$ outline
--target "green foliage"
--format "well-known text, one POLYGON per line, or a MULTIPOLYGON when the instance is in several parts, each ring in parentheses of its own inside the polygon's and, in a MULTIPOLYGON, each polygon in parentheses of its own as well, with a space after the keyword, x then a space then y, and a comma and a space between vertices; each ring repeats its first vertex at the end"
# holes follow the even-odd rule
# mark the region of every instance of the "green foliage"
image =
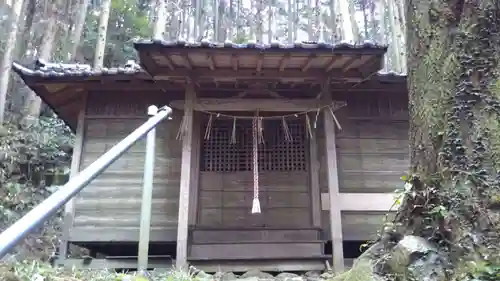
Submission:
MULTIPOLYGON (((55 186, 63 183, 68 174, 73 142, 73 137, 69 129, 59 119, 43 117, 35 122, 19 123, 7 123, 0 129, 0 228, 4 229, 9 225, 16 221, 24 214, 39 203, 54 191, 55 186)), ((57 227, 58 216, 52 221, 45 224, 41 231, 30 237, 33 241, 20 247, 19 251, 29 255, 40 253, 42 258, 46 258, 50 253, 45 252, 57 244, 57 227), (29 244, 28 248, 23 247, 29 244)))
MULTIPOLYGON (((135 39, 151 37, 152 31, 145 9, 143 5, 138 5, 137 1, 129 0, 112 0, 112 5, 108 25, 105 56, 104 63, 105 67, 114 67, 122 65, 128 60, 132 59, 137 61, 137 56, 132 44, 135 39)), ((85 59, 86 63, 92 63, 98 34, 99 16, 91 10, 87 17, 83 36, 82 45, 80 51, 85 59)))
POLYGON ((150 272, 147 277, 140 273, 135 272, 129 274, 119 273, 107 270, 82 270, 54 267, 42 262, 25 260, 14 264, 0 264, 0 280, 7 281, 31 281, 35 280, 54 281, 85 281, 89 280, 96 281, 195 281, 196 279, 194 272, 174 269, 166 272, 150 272))
POLYGON ((380 280, 382 281, 381 277, 375 276, 373 272, 375 271, 373 269, 374 265, 370 261, 366 260, 360 260, 356 261, 351 270, 349 270, 332 278, 331 281, 375 281, 380 280))

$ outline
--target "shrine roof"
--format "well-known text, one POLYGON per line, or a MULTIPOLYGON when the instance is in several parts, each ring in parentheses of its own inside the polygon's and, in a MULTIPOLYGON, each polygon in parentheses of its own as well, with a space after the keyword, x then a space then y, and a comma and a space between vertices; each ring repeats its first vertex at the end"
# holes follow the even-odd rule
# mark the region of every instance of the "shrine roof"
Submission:
POLYGON ((313 50, 325 52, 339 51, 372 50, 383 50, 383 52, 387 51, 387 46, 378 44, 369 40, 358 44, 352 44, 348 42, 331 43, 307 41, 297 41, 292 44, 286 43, 273 42, 270 44, 264 44, 252 42, 246 43, 234 43, 230 41, 220 42, 214 42, 207 40, 193 41, 176 40, 172 41, 149 39, 144 40, 139 40, 134 44, 136 48, 140 48, 146 46, 156 45, 165 48, 177 49, 178 48, 192 49, 231 50, 246 50, 269 51, 273 51, 280 52, 284 51, 303 52, 309 52, 313 50))
POLYGON ((220 43, 214 43, 207 41, 195 42, 152 40, 142 40, 134 44, 140 58, 141 66, 156 80, 195 80, 199 82, 206 81, 235 81, 262 80, 308 84, 314 84, 321 80, 332 79, 342 80, 349 79, 355 79, 362 80, 380 70, 387 47, 371 42, 366 42, 359 44, 342 43, 335 44, 316 42, 300 42, 293 44, 282 44, 278 43, 266 44, 249 43, 245 44, 238 44, 230 42, 220 43))
POLYGON ((18 74, 29 88, 33 91, 74 131, 76 128, 78 113, 82 105, 82 101, 86 93, 93 90, 106 91, 136 91, 141 88, 143 91, 151 91, 160 92, 161 88, 155 86, 154 82, 148 74, 137 64, 132 61, 127 62, 124 66, 113 68, 92 69, 90 65, 80 64, 73 64, 51 63, 40 60, 36 60, 30 68, 17 63, 12 63, 12 70, 18 74), (147 86, 145 90, 143 86, 147 86))
POLYGON ((254 84, 269 86, 273 91, 280 92, 294 91, 298 93, 320 86, 319 74, 323 78, 330 75, 334 90, 341 90, 353 83, 365 85, 360 87, 370 88, 372 84, 384 89, 386 83, 399 84, 406 82, 406 76, 393 73, 378 73, 386 47, 370 43, 355 45, 343 43, 334 45, 321 43, 298 43, 291 45, 273 44, 269 45, 224 43, 220 44, 201 42, 196 44, 179 41, 173 42, 143 41, 135 44, 142 61, 142 66, 132 61, 127 62, 122 67, 93 69, 90 65, 78 64, 49 63, 38 59, 30 66, 24 66, 18 63, 13 63, 12 68, 36 94, 64 120, 72 129, 76 129, 77 117, 83 98, 87 92, 112 92, 118 95, 124 92, 143 94, 158 94, 182 97, 186 80, 193 79, 201 91, 218 93, 248 90, 254 84), (173 61, 173 71, 152 65, 150 59, 159 52, 173 61), (215 71, 211 71, 211 65, 202 66, 207 60, 207 54, 213 59, 215 71), (182 58, 188 58, 191 62, 198 61, 199 65, 186 65, 182 58), (278 59, 282 65, 276 69, 271 68, 278 59), (149 71, 157 74, 154 79, 149 71), (343 71, 353 75, 342 75, 343 71), (231 64, 231 58, 234 63, 237 58, 236 64, 231 64), (225 80, 223 74, 230 78, 225 80), (278 78, 281 74, 285 79, 278 78), (252 58, 258 59, 252 62, 252 58))

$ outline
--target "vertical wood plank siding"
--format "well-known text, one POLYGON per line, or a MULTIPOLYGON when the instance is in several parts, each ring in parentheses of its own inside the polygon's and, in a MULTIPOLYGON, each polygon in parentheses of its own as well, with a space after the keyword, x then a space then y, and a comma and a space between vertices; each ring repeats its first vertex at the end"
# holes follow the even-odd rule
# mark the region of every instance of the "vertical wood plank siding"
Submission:
MULTIPOLYGON (((348 104, 336 113, 343 130, 337 132, 336 138, 339 173, 340 193, 368 193, 391 192, 402 185, 400 178, 408 169, 408 117, 406 97, 404 95, 364 93, 335 94, 333 100, 346 100, 348 104)), ((298 172, 261 174, 261 203, 264 211, 261 216, 250 215, 252 193, 251 182, 251 173, 200 173, 196 219, 201 226, 246 227, 261 226, 291 228, 312 226, 310 176, 308 171, 298 172)), ((75 242, 138 241, 143 170, 145 147, 145 140, 141 140, 103 174, 79 194, 75 201, 75 213, 73 225, 69 232, 69 240, 75 242)), ((181 162, 181 142, 175 138, 179 129, 182 112, 174 111, 173 120, 165 121, 157 127, 156 163, 153 196, 151 241, 176 241, 181 162)), ((139 95, 134 98, 124 97, 122 101, 99 95, 89 96, 89 108, 85 122, 85 137, 82 155, 82 168, 87 166, 146 120, 146 109, 149 104, 162 105, 166 103, 161 96, 149 99, 139 95)), ((342 212, 343 236, 344 240, 366 240, 377 231, 384 216, 383 212, 342 212)), ((319 167, 319 185, 322 193, 328 192, 326 178, 325 139, 321 117, 316 127, 319 167)), ((321 211, 321 225, 325 234, 329 237, 328 211, 321 211)))
MULTIPOLYGON (((146 138, 140 140, 121 157, 79 194, 75 200, 75 215, 70 237, 71 241, 109 241, 111 236, 118 241, 138 241, 145 151, 146 138)), ((181 143, 176 138, 180 123, 182 112, 174 112, 173 119, 164 121, 157 126, 156 137, 156 152, 151 224, 152 228, 151 241, 167 239, 169 235, 176 239, 167 230, 176 230, 178 209, 181 159, 181 143)), ((147 120, 146 110, 148 105, 145 101, 131 106, 115 104, 108 104, 104 101, 95 98, 91 99, 85 125, 85 137, 82 156, 82 168, 86 167, 117 143, 147 120), (118 107, 121 113, 116 112, 118 107)), ((163 105, 153 100, 152 104, 163 105)))
MULTIPOLYGON (((364 93, 347 95, 334 97, 334 100, 346 100, 348 105, 337 111, 336 115, 342 127, 342 131, 337 131, 336 139, 339 174, 339 185, 341 193, 369 193, 392 192, 403 185, 400 177, 408 171, 409 164, 408 131, 408 107, 405 96, 401 95, 368 93, 364 93)), ((384 212, 342 212, 343 240, 363 240, 370 239, 379 229, 380 224, 385 216, 384 212)), ((320 188, 322 193, 328 192, 326 172, 325 151, 325 137, 323 131, 318 131, 318 143, 320 167, 320 188)), ((322 211, 322 227, 329 238, 329 230, 328 211, 322 211)))

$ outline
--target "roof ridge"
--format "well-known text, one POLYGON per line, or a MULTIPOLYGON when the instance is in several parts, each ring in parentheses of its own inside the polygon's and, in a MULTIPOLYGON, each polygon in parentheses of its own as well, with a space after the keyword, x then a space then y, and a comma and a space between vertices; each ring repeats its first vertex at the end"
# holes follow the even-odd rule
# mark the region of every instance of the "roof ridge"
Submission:
POLYGON ((107 68, 106 67, 100 68, 93 68, 88 64, 74 63, 76 64, 59 63, 47 62, 42 59, 36 59, 34 63, 34 67, 30 68, 17 62, 12 62, 12 67, 13 71, 19 74, 31 76, 44 76, 48 77, 55 76, 94 76, 120 74, 131 74, 146 73, 139 64, 138 64, 133 60, 128 60, 123 66, 107 68))
POLYGON ((379 44, 370 40, 365 40, 362 42, 356 43, 352 43, 348 41, 341 41, 337 43, 331 43, 320 41, 297 41, 293 43, 283 43, 276 41, 270 43, 261 43, 253 41, 245 43, 236 43, 229 40, 222 42, 211 41, 207 39, 197 40, 185 40, 181 39, 175 40, 149 39, 139 39, 134 42, 134 46, 136 47, 143 45, 161 45, 162 47, 173 48, 213 48, 236 49, 258 49, 262 50, 271 49, 313 49, 332 50, 365 49, 380 50, 387 51, 387 45, 379 44))

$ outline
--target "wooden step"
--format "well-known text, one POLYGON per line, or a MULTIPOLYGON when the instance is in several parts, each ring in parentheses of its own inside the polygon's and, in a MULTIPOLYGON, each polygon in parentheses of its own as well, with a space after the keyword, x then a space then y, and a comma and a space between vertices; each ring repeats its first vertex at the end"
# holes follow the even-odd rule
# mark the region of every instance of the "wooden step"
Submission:
POLYGON ((193 245, 208 245, 229 244, 233 245, 238 244, 285 244, 304 243, 311 243, 316 244, 314 243, 324 244, 327 242, 323 240, 313 240, 293 241, 264 241, 260 240, 256 241, 249 240, 247 241, 240 241, 236 242, 232 241, 210 242, 205 242, 193 243, 193 245))
POLYGON ((203 259, 207 258, 216 259, 259 259, 289 257, 318 257, 323 255, 324 246, 323 241, 316 241, 307 241, 273 242, 263 242, 257 243, 253 242, 247 243, 243 242, 237 243, 220 243, 194 244, 190 246, 189 253, 189 257, 193 259, 203 259))
POLYGON ((191 233, 192 243, 196 244, 203 243, 224 243, 228 242, 237 243, 247 241, 263 241, 270 242, 293 241, 295 242, 316 240, 320 239, 321 229, 267 229, 263 228, 249 229, 206 229, 194 228, 191 233))
POLYGON ((190 261, 216 261, 221 262, 237 260, 240 261, 253 261, 251 260, 267 261, 280 260, 287 261, 308 260, 317 260, 321 261, 330 260, 332 257, 332 255, 316 255, 318 256, 298 257, 292 257, 288 256, 278 257, 272 257, 250 258, 221 258, 217 259, 207 258, 197 258, 191 257, 187 259, 190 261))

